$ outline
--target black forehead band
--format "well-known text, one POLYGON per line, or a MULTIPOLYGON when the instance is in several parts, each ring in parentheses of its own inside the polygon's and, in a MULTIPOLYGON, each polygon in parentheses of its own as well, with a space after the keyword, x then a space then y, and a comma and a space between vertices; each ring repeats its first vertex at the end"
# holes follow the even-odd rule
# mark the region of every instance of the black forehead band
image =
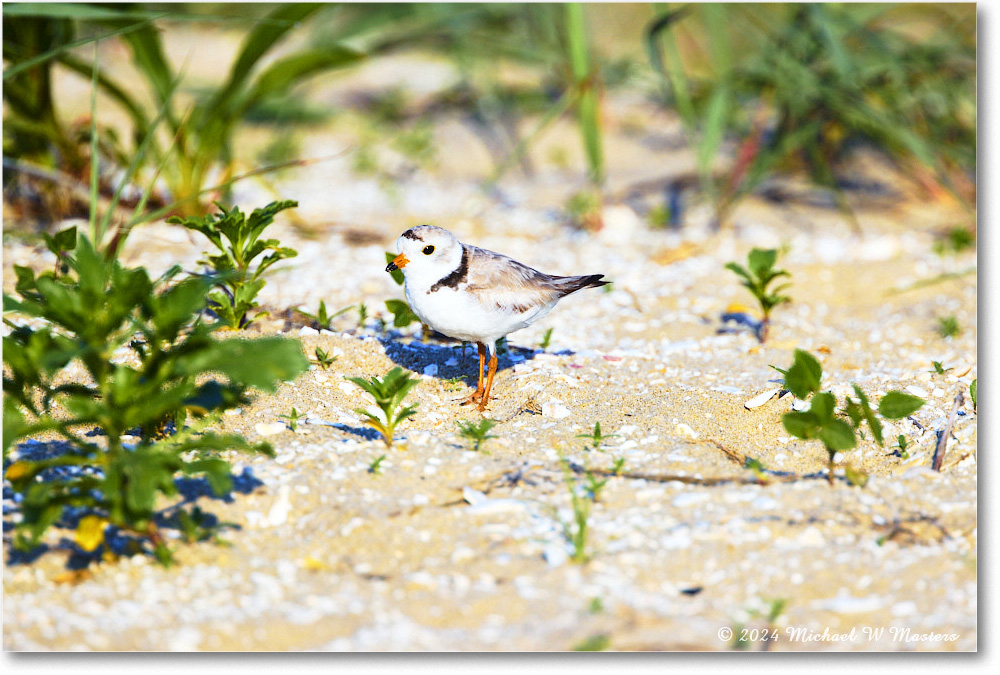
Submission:
POLYGON ((421 237, 415 233, 413 229, 411 229, 404 232, 401 236, 410 239, 417 241, 424 241, 421 237))

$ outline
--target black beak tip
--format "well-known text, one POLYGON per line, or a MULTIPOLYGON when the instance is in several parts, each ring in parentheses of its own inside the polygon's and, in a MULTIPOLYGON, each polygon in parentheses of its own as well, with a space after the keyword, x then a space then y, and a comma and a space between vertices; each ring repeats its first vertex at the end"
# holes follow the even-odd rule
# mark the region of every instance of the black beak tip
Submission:
POLYGON ((385 271, 388 272, 392 272, 398 269, 399 269, 395 263, 391 262, 386 266, 385 271))

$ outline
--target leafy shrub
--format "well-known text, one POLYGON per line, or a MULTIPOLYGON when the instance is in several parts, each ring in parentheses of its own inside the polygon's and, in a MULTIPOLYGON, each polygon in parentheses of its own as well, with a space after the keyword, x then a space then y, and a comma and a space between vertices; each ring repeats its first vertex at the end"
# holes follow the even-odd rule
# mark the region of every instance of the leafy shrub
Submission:
POLYGON ((181 225, 204 234, 221 253, 208 256, 200 262, 212 268, 219 279, 220 289, 209 294, 209 305, 213 312, 233 330, 243 328, 249 324, 248 312, 259 306, 254 300, 266 283, 262 278, 263 272, 280 260, 295 257, 298 253, 289 247, 282 247, 277 239, 260 239, 263 232, 273 221, 275 215, 281 211, 299 205, 294 201, 271 202, 263 209, 255 209, 248 217, 237 207, 228 210, 220 204, 221 213, 201 217, 171 217, 167 222, 181 225), (270 253, 251 271, 253 261, 266 252, 270 253))
MULTIPOLYGON (((881 447, 884 441, 882 424, 872 407, 866 394, 856 384, 852 384, 856 399, 846 398, 839 417, 836 410, 837 398, 832 392, 820 392, 820 383, 822 376, 822 367, 817 359, 807 352, 796 348, 792 365, 786 370, 775 368, 784 375, 784 386, 798 398, 804 400, 811 398, 809 410, 788 412, 783 415, 782 420, 785 430, 793 436, 806 440, 815 439, 822 442, 829 455, 828 480, 832 486, 834 478, 834 458, 837 452, 854 448, 857 444, 856 434, 861 431, 862 424, 867 424, 876 442, 881 447)), ((898 419, 906 417, 922 407, 926 401, 918 397, 899 391, 890 391, 882 398, 877 408, 878 415, 886 419, 898 419)), ((848 468, 848 476, 861 474, 848 468)), ((863 480, 850 480, 856 484, 863 480)))
POLYGON ((273 452, 267 443, 250 443, 236 434, 220 434, 205 430, 222 411, 247 403, 249 387, 273 392, 280 381, 292 379, 309 366, 297 341, 279 338, 217 340, 211 335, 215 327, 200 320, 211 282, 195 276, 168 287, 165 279, 151 280, 144 268, 127 268, 98 254, 88 239, 81 237, 74 256, 63 257, 70 272, 61 278, 48 271, 36 277, 30 269, 17 267, 16 297, 4 295, 4 313, 13 312, 35 319, 31 326, 19 326, 4 318, 13 331, 3 339, 4 389, 3 434, 5 465, 10 458, 10 447, 19 440, 47 432, 67 441, 69 451, 43 460, 19 459, 7 467, 5 474, 15 492, 23 494, 21 521, 16 526, 14 545, 20 549, 32 548, 69 507, 84 508, 95 517, 79 524, 87 530, 81 537, 96 547, 105 524, 147 536, 161 561, 168 562, 171 554, 157 531, 155 518, 158 496, 176 496, 175 475, 204 475, 217 495, 227 492, 231 483, 229 464, 212 451, 273 452), (66 369, 72 363, 80 363, 88 374, 85 381, 69 381, 66 369), (105 441, 89 440, 83 431, 97 427, 105 441), (185 429, 188 414, 203 418, 185 429), (138 441, 126 443, 124 436, 138 434, 138 441), (172 436, 165 435, 172 422, 178 431, 172 436))
POLYGON ((768 286, 777 278, 791 275, 785 270, 773 268, 778 256, 777 250, 766 250, 754 248, 748 255, 746 268, 734 262, 727 263, 725 267, 739 276, 742 280, 742 285, 748 289, 759 303, 763 317, 757 336, 761 343, 766 341, 771 313, 776 306, 791 301, 789 297, 780 294, 790 283, 782 284, 768 291, 768 286))
POLYGON ((408 394, 420 381, 398 366, 392 369, 381 379, 373 377, 368 380, 358 377, 346 378, 370 394, 383 414, 383 419, 363 409, 355 409, 357 413, 365 418, 366 424, 370 425, 380 433, 387 447, 391 447, 395 428, 400 423, 415 414, 417 405, 398 408, 408 394))

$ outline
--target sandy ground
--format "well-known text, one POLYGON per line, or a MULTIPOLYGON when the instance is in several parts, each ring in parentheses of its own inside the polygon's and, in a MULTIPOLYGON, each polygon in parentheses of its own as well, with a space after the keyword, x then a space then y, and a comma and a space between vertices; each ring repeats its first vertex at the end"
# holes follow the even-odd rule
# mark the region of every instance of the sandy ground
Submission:
MULTIPOLYGON (((226 419, 225 427, 275 444, 276 459, 232 457, 253 490, 199 503, 229 524, 226 547, 208 543, 179 547, 180 566, 163 570, 142 555, 94 566, 84 575, 67 575, 65 553, 48 553, 30 565, 4 565, 4 649, 11 650, 566 650, 591 642, 620 650, 726 650, 742 626, 753 630, 750 649, 945 651, 977 649, 977 418, 966 395, 941 473, 929 469, 937 436, 958 394, 977 374, 977 287, 974 252, 943 257, 931 252, 935 234, 966 217, 954 204, 921 199, 913 187, 894 178, 881 198, 853 197, 863 234, 855 237, 836 211, 799 200, 778 204, 755 198, 741 203, 726 230, 713 234, 705 206, 692 204, 679 231, 652 230, 641 220, 642 204, 623 198, 607 206, 604 230, 591 236, 567 226, 559 207, 580 184, 578 173, 545 166, 546 146, 535 149, 541 171, 533 179, 513 174, 487 194, 475 180, 489 163, 460 119, 435 120, 438 164, 386 185, 352 174, 348 157, 282 175, 272 185, 282 197, 300 200, 298 228, 283 219, 273 233, 301 255, 276 267, 262 298, 273 314, 255 332, 299 334, 308 355, 318 346, 339 356, 329 370, 314 369, 226 419), (478 419, 478 412, 457 405, 474 374, 475 353, 451 342, 421 341, 416 327, 383 332, 384 300, 403 295, 384 272, 384 255, 402 230, 421 221, 448 227, 466 242, 501 251, 549 273, 603 273, 615 281, 611 292, 589 291, 565 299, 544 321, 511 336, 487 415, 499 423, 479 454, 457 435, 456 419, 478 419), (888 439, 903 433, 914 445, 906 461, 868 440, 840 459, 871 474, 864 489, 824 479, 825 453, 819 444, 789 438, 779 419, 791 406, 790 395, 749 411, 743 403, 777 385, 771 365, 786 367, 796 346, 814 352, 824 363, 824 385, 842 397, 855 381, 872 397, 900 388, 928 399, 925 408, 887 428, 888 439), (749 334, 720 334, 720 316, 731 304, 751 301, 723 264, 744 258, 751 246, 787 246, 782 265, 792 273, 792 304, 776 309, 770 340, 763 347, 749 334), (396 364, 418 373, 418 414, 398 429, 396 445, 387 450, 353 411, 370 400, 344 377, 380 375, 396 364), (588 563, 573 563, 564 528, 574 518, 559 456, 568 458, 582 487, 584 466, 599 473, 623 459, 622 475, 609 477, 589 515, 588 563), (365 302, 371 318, 362 326, 350 311, 322 334, 285 319, 284 309, 300 306, 313 311, 321 298, 332 309, 365 302), (610 437, 601 451, 587 450, 581 438, 598 421, 610 437), (962 330, 954 339, 938 336, 936 322, 955 315, 962 330), (277 418, 294 407, 308 418, 294 433, 277 418), (742 465, 749 456, 771 471, 765 485, 742 465), (773 623, 762 616, 777 598, 786 604, 773 623), (928 286, 910 286, 945 273, 964 273, 928 286), (368 471, 373 460, 384 454, 380 475, 368 471), (548 328, 553 329, 549 349, 537 349, 548 328), (954 369, 932 375, 932 360, 954 369)), ((626 196, 629 185, 690 171, 690 152, 655 140, 677 137, 678 126, 639 100, 610 99, 609 192, 626 196)), ((125 260, 159 271, 176 261, 193 270, 205 242, 175 227, 155 223, 135 232, 125 260)), ((38 246, 4 238, 4 288, 9 290, 11 264, 47 265, 38 246)), ((350 132, 335 124, 309 137, 310 154, 330 154, 350 143, 350 132)), ((273 198, 261 183, 244 183, 235 199, 246 211, 273 198)), ((379 81, 371 72, 314 94, 335 103, 354 83, 379 81)), ((546 144, 575 148, 571 126, 554 128, 546 144)), ((885 166, 859 163, 859 170, 885 174, 885 166)))

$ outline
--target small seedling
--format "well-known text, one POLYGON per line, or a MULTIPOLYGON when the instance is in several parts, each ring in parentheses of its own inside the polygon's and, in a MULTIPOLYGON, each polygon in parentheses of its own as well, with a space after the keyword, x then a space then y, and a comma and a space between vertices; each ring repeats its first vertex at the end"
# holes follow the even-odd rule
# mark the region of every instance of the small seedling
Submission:
POLYGON ((605 439, 615 437, 617 437, 617 434, 611 434, 603 435, 601 429, 600 422, 596 422, 593 430, 591 434, 579 434, 575 437, 589 440, 590 444, 585 444, 584 449, 604 452, 601 446, 605 439))
POLYGON ((365 418, 365 423, 371 426, 381 434, 387 447, 391 447, 395 427, 405 420, 415 415, 417 405, 399 407, 406 396, 420 382, 398 366, 392 369, 381 379, 374 376, 368 380, 358 377, 346 378, 369 393, 375 400, 376 404, 382 412, 384 420, 366 410, 356 408, 355 412, 365 418))
POLYGON ((464 379, 460 376, 455 377, 443 380, 444 386, 450 391, 454 391, 460 389, 464 386, 464 379))
POLYGON ((588 612, 592 614, 596 614, 600 613, 604 611, 604 605, 603 601, 600 596, 594 596, 591 600, 588 606, 588 612))
POLYGON ((386 300, 385 304, 388 310, 393 316, 393 325, 398 328, 405 327, 414 322, 420 322, 419 318, 405 301, 396 299, 386 300))
POLYGON ((368 317, 367 306, 363 303, 358 304, 358 324, 360 328, 364 328, 368 317))
POLYGON ((580 495, 570 467, 568 461, 563 457, 562 462, 565 483, 570 496, 573 513, 573 524, 561 523, 564 535, 573 548, 573 552, 571 558, 574 562, 581 563, 588 561, 589 557, 586 551, 589 528, 589 519, 591 503, 590 499, 580 495))
POLYGON ((749 254, 746 268, 734 262, 727 263, 725 267, 739 276, 742 280, 742 285, 747 288, 759 303, 762 314, 762 321, 757 333, 758 340, 763 344, 766 340, 772 311, 777 306, 791 301, 789 297, 781 295, 781 291, 789 287, 791 283, 784 283, 768 291, 768 286, 776 279, 783 276, 790 277, 789 273, 785 270, 773 268, 778 256, 778 251, 774 249, 765 250, 754 248, 749 254))
MULTIPOLYGON (((809 410, 786 412, 782 418, 784 428, 793 436, 803 439, 816 439, 822 442, 829 455, 828 480, 832 486, 834 478, 834 458, 838 451, 855 448, 862 423, 867 424, 878 446, 883 446, 882 425, 871 406, 868 397, 856 384, 852 385, 857 400, 847 397, 839 418, 836 413, 837 398, 832 392, 819 392, 823 369, 818 360, 806 351, 795 349, 793 364, 786 370, 773 367, 784 375, 784 387, 799 399, 805 400, 811 397, 809 410)), ((908 416, 924 405, 924 399, 899 391, 890 391, 880 400, 877 411, 880 416, 887 419, 899 419, 908 416)), ((853 485, 861 480, 860 473, 852 469, 854 476, 853 485)))
POLYGON ((955 368, 943 368, 942 362, 936 361, 932 361, 932 366, 934 370, 928 372, 939 374, 943 374, 955 368))
POLYGON ((615 476, 619 476, 622 474, 626 461, 625 457, 619 457, 614 460, 612 468, 612 471, 615 476))
POLYGON ((297 256, 297 251, 281 246, 279 240, 259 238, 278 212, 299 205, 294 201, 271 202, 263 209, 256 209, 248 216, 242 213, 238 207, 227 209, 219 203, 220 213, 199 217, 172 217, 166 222, 181 224, 186 228, 200 232, 217 248, 220 254, 206 256, 200 263, 211 268, 218 278, 219 289, 209 294, 209 305, 213 312, 232 330, 243 328, 251 322, 248 313, 259 306, 255 299, 265 285, 262 275, 271 266, 281 260, 297 256), (256 258, 268 253, 251 272, 251 266, 256 258))
POLYGON ((497 436, 489 435, 489 431, 497 424, 492 420, 484 418, 477 423, 474 423, 468 420, 459 420, 457 424, 460 430, 460 435, 474 444, 472 448, 475 452, 479 452, 482 444, 489 439, 497 438, 497 436))
POLYGON ((374 459, 369 465, 368 469, 368 473, 375 475, 381 475, 381 465, 387 456, 383 454, 374 459))
POLYGON ((898 451, 900 458, 905 460, 909 459, 909 455, 908 448, 911 445, 907 439, 904 435, 900 434, 897 438, 897 443, 895 447, 898 451))
POLYGON ((942 338, 952 338, 958 336, 961 331, 957 318, 954 316, 950 316, 946 317, 942 317, 938 319, 938 331, 942 338))
POLYGON ((298 422, 305 417, 299 413, 295 407, 292 407, 288 415, 279 415, 279 418, 287 420, 287 425, 292 432, 297 431, 298 422))
POLYGON ((542 351, 546 350, 549 346, 551 341, 551 337, 553 332, 553 328, 549 327, 546 331, 543 336, 539 344, 539 346, 542 351))
POLYGON ((969 389, 970 393, 970 397, 972 401, 973 405, 974 412, 977 412, 977 379, 974 379, 970 385, 969 389))
POLYGON ((609 479, 607 478, 600 480, 588 469, 586 472, 586 479, 585 488, 592 501, 595 503, 599 501, 601 491, 603 490, 609 479))
POLYGON ((315 350, 315 354, 317 362, 324 370, 328 369, 338 358, 337 356, 332 356, 322 348, 316 346, 315 350))
POLYGON ((305 316, 311 318, 313 323, 311 327, 317 330, 330 330, 332 320, 337 317, 347 312, 353 308, 353 304, 329 315, 324 301, 321 300, 316 315, 302 310, 298 311, 305 316))

